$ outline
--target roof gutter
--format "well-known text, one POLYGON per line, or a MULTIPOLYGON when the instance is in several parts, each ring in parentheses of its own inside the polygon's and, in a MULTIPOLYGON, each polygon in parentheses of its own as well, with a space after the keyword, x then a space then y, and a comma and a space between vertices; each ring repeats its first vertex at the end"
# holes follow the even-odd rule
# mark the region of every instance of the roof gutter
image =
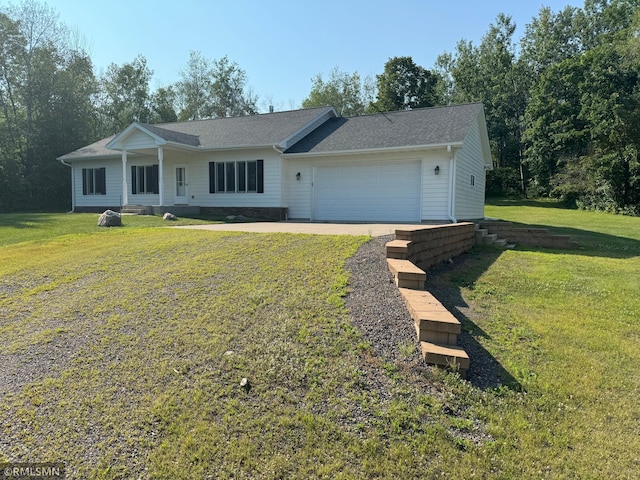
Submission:
POLYGON ((452 144, 437 144, 415 145, 407 146, 385 147, 349 150, 324 151, 312 152, 286 153, 282 154, 288 158, 295 158, 337 156, 384 153, 393 152, 406 152, 428 150, 439 150, 446 147, 448 152, 453 147, 461 147, 463 143, 454 143, 452 144))
POLYGON ((61 157, 57 159, 59 160, 61 164, 71 168, 71 184, 72 202, 72 206, 71 210, 66 213, 74 213, 75 209, 75 195, 74 174, 74 169, 72 164, 70 164, 66 163, 62 157, 61 157))

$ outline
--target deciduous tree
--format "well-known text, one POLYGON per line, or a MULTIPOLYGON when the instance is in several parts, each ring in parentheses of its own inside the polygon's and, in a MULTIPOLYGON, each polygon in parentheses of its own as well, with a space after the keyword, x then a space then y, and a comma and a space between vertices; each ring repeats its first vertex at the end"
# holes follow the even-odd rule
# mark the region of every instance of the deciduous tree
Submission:
POLYGON ((329 74, 329 78, 325 81, 320 73, 312 79, 312 89, 308 96, 302 103, 302 108, 309 108, 325 106, 333 106, 340 115, 347 116, 356 116, 365 113, 366 108, 370 101, 368 96, 373 88, 374 88, 370 79, 366 78, 363 81, 357 71, 352 74, 340 71, 336 66, 329 74))
POLYGON ((377 82, 377 97, 369 109, 371 111, 390 111, 433 106, 437 104, 437 77, 430 71, 416 64, 410 56, 390 58, 385 65, 383 73, 376 76, 377 82))
POLYGON ((109 65, 101 81, 102 97, 100 108, 102 115, 105 136, 117 133, 125 128, 134 121, 148 123, 152 122, 151 105, 151 95, 149 85, 153 72, 147 65, 147 60, 143 55, 139 55, 132 61, 119 66, 113 63, 109 65))
POLYGON ((179 120, 193 120, 203 118, 209 118, 235 116, 256 113, 257 109, 256 105, 257 99, 246 87, 246 74, 237 63, 230 61, 227 56, 220 59, 211 61, 202 56, 201 52, 191 51, 189 60, 186 67, 180 71, 181 79, 176 85, 176 92, 180 111, 179 120))

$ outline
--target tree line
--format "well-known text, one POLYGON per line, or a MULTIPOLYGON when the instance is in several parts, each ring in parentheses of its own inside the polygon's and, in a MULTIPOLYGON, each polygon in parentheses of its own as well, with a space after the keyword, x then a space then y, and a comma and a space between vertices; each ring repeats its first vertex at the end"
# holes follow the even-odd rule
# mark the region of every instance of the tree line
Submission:
MULTIPOLYGON (((390 58, 375 78, 333 69, 326 78, 321 73, 312 79, 310 92, 301 107, 332 105, 343 116, 480 101, 484 104, 495 169, 488 174, 488 195, 556 197, 582 208, 640 215, 640 80, 640 0, 585 0, 584 8, 568 7, 556 12, 543 6, 518 39, 512 17, 500 13, 477 45, 461 39, 453 51, 442 53, 428 70, 407 56, 390 58)), ((174 84, 152 90, 149 86, 153 73, 143 55, 121 65, 111 64, 102 75, 96 76, 91 60, 77 32, 67 29, 54 10, 33 0, 25 0, 22 5, 0 8, 0 211, 58 209, 69 205, 69 173, 54 158, 122 130, 133 121, 159 123, 257 113, 257 98, 247 86, 246 72, 227 57, 212 60, 193 50, 174 84)))
POLYGON ((177 83, 152 90, 149 85, 153 74, 143 54, 122 65, 110 64, 102 75, 96 77, 91 59, 78 33, 66 27, 55 10, 34 0, 27 0, 19 5, 0 8, 0 211, 62 210, 70 205, 69 169, 54 160, 59 156, 120 132, 133 121, 160 123, 257 113, 256 97, 246 86, 246 72, 227 57, 213 60, 205 58, 200 52, 192 51, 177 83))
POLYGON ((567 7, 557 13, 546 7, 541 8, 519 39, 515 38, 516 26, 508 15, 499 14, 477 46, 466 40, 459 41, 453 52, 441 53, 430 70, 415 64, 411 57, 396 57, 388 61, 382 74, 362 80, 357 73, 351 74, 334 69, 325 81, 320 74, 313 80, 311 94, 302 102, 305 108, 330 102, 343 112, 354 115, 387 110, 435 106, 480 101, 484 104, 495 169, 488 173, 487 194, 492 195, 555 197, 581 208, 640 215, 640 81, 640 0, 586 0, 583 8, 567 7))

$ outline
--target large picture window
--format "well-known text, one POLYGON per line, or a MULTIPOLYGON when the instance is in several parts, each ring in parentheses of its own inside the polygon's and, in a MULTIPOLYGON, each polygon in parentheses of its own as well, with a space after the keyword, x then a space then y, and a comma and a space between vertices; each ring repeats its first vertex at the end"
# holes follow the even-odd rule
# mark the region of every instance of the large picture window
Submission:
POLYGON ((131 178, 132 194, 159 194, 159 182, 158 165, 149 165, 147 166, 131 166, 131 178))
POLYGON ((254 161, 222 162, 209 162, 209 193, 264 193, 264 160, 256 160, 254 161))
POLYGON ((83 195, 106 195, 106 169, 104 168, 82 168, 83 195))

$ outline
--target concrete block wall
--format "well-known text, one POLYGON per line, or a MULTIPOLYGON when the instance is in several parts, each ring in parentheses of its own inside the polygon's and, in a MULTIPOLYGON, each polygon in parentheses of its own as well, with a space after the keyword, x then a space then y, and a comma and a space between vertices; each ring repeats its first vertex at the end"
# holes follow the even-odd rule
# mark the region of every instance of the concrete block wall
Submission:
POLYGON ((536 247, 567 249, 577 249, 579 244, 566 235, 555 235, 550 233, 547 229, 537 228, 529 228, 515 227, 512 222, 498 221, 484 221, 479 222, 480 228, 485 229, 510 243, 515 244, 536 247))
POLYGON ((413 228, 396 230, 396 240, 387 243, 387 257, 408 260, 423 269, 427 269, 450 258, 460 255, 473 247, 476 241, 474 223, 466 222, 462 223, 434 226, 417 226, 413 228))
POLYGON ((426 363, 452 369, 458 372, 464 379, 470 364, 469 357, 462 347, 457 346, 457 339, 461 331, 460 322, 430 293, 424 290, 426 277, 424 269, 460 254, 472 248, 476 241, 475 226, 472 222, 438 226, 422 226, 396 231, 396 239, 387 243, 387 263, 394 276, 397 287, 413 320, 423 357, 426 363))

